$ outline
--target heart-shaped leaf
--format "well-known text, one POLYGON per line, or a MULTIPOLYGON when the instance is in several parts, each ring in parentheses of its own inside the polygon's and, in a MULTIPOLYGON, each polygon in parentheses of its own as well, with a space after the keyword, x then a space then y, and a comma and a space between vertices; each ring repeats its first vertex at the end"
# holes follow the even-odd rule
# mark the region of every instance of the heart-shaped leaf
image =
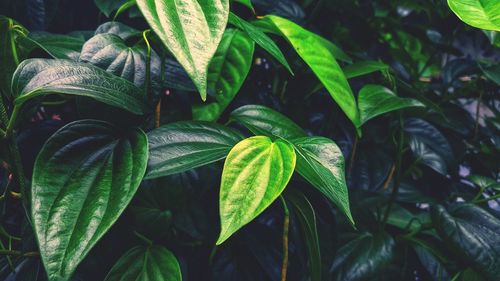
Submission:
POLYGON ((238 132, 224 126, 212 123, 202 122, 183 121, 166 125, 156 129, 148 133, 150 152, 149 162, 146 177, 150 179, 169 175, 182 172, 218 161, 225 158, 233 146, 243 138, 238 132))
POLYGON ((199 106, 193 108, 193 117, 198 120, 213 121, 217 120, 239 91, 245 80, 251 67, 255 46, 254 42, 242 31, 234 29, 227 29, 217 50, 210 64, 208 79, 208 88, 214 90, 216 102, 205 105, 199 106))
POLYGON ((354 96, 345 76, 337 62, 332 52, 334 48, 330 42, 316 34, 305 29, 293 22, 277 16, 266 16, 263 20, 267 22, 286 38, 300 56, 312 70, 323 84, 334 100, 357 128, 360 124, 360 119, 354 96))
POLYGON ((472 26, 483 29, 500 31, 500 1, 496 0, 448 0, 448 4, 451 10, 464 22, 472 26))
POLYGON ((306 136, 306 133, 295 123, 286 116, 268 107, 260 105, 245 105, 233 111, 230 116, 231 119, 242 124, 249 130, 256 135, 263 135, 283 138, 288 139, 306 136))
POLYGON ((141 114, 146 113, 149 109, 141 90, 125 79, 118 77, 92 65, 83 63, 64 60, 40 59, 28 59, 21 63, 14 74, 12 84, 12 92, 16 97, 15 102, 18 106, 27 100, 44 94, 57 93, 89 97, 101 102, 130 111, 135 114, 141 114))
POLYGON ((297 155, 297 172, 329 199, 332 202, 345 214, 350 222, 355 224, 350 211, 348 193, 345 176, 345 166, 343 154, 338 146, 330 139, 322 137, 304 137, 292 141, 295 147, 297 155))
POLYGON ((130 280, 153 281, 182 281, 182 273, 178 262, 175 256, 168 250, 164 247, 159 245, 152 245, 147 247, 141 246, 134 247, 125 253, 116 263, 112 268, 106 277, 104 281, 121 281, 130 280))
POLYGON ((61 129, 45 143, 36 161, 33 174, 32 193, 32 216, 41 256, 50 280, 68 280, 75 269, 97 242, 116 221, 133 197, 145 173, 148 156, 147 136, 139 129, 122 132, 109 123, 93 120, 83 120, 71 123, 61 129))
POLYGON ((221 180, 220 201, 221 232, 216 245, 221 244, 239 229, 253 220, 275 201, 285 188, 294 171, 296 158, 293 146, 282 140, 277 140, 273 142, 270 138, 262 136, 255 136, 239 142, 230 152, 225 162, 221 180))
POLYGON ((397 97, 392 91, 382 86, 370 84, 364 86, 360 91, 358 97, 358 103, 361 121, 361 125, 365 123, 369 120, 386 113, 409 107, 423 107, 424 105, 415 99, 397 97))
POLYGON ((440 205, 434 206, 432 213, 432 221, 439 234, 451 249, 458 253, 472 264, 473 267, 487 276, 492 280, 496 280, 500 274, 500 220, 481 208, 471 204, 454 204, 448 210, 440 205))
POLYGON ((164 44, 184 68, 190 76, 200 93, 202 100, 206 100, 207 90, 207 73, 209 64, 219 44, 228 20, 229 8, 229 0, 137 0, 137 4, 142 13, 149 24, 164 44))

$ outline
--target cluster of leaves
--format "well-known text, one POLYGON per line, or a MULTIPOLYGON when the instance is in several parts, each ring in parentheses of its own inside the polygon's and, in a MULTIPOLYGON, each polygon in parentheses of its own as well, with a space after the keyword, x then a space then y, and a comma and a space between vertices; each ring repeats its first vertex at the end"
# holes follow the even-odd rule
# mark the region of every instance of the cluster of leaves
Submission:
POLYGON ((75 31, 69 19, 65 35, 33 30, 59 30, 62 14, 72 15, 62 1, 6 1, 0 5, 0 30, 0 163, 1 212, 0 239, 0 277, 9 280, 386 280, 494 280, 500 276, 500 213, 499 155, 500 4, 497 0, 400 1, 226 0, 95 0, 88 14, 101 15, 90 31, 75 31))

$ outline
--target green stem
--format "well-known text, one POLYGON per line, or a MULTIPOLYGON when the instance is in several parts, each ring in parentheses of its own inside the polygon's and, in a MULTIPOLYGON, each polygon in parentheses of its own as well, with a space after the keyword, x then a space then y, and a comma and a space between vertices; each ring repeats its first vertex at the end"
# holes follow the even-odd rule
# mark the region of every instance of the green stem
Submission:
POLYGON ((5 137, 10 137, 12 134, 15 124, 17 120, 18 115, 20 111, 21 106, 19 105, 15 105, 7 126, 6 131, 5 137))
POLYGON ((39 255, 39 253, 37 252, 24 252, 24 253, 20 251, 14 250, 6 250, 0 249, 0 255, 18 256, 27 257, 38 257, 39 255))
POLYGON ((0 128, 0 139, 5 137, 6 133, 6 131, 4 131, 4 130, 0 128))
POLYGON ((10 41, 12 55, 12 59, 13 58, 16 65, 16 66, 20 64, 19 57, 17 51, 15 39, 14 35, 11 32, 10 41))
POLYGON ((472 201, 477 204, 480 203, 482 203, 486 202, 500 198, 500 194, 496 194, 496 195, 486 198, 478 200, 476 200, 472 201))
POLYGON ((149 239, 143 235, 139 233, 136 231, 134 231, 134 234, 140 239, 145 242, 148 246, 152 246, 153 245, 153 241, 149 239))
POLYGON ((150 82, 151 71, 151 47, 149 42, 147 38, 147 34, 151 31, 148 29, 143 32, 143 38, 147 46, 146 68, 145 83, 145 90, 146 96, 150 101, 151 95, 150 87, 151 81, 150 82))

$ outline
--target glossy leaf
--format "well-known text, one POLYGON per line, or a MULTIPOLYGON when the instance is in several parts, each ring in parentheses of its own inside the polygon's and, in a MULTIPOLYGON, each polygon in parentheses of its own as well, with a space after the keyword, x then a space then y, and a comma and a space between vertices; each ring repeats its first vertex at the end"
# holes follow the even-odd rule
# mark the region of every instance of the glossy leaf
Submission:
POLYGON ((330 139, 322 137, 304 137, 292 141, 294 145, 297 155, 297 172, 316 188, 333 203, 339 208, 341 212, 345 214, 349 221, 353 224, 355 224, 350 211, 348 193, 345 176, 345 164, 343 155, 339 147, 330 139))
POLYGON ((279 137, 288 139, 306 136, 306 133, 294 122, 284 115, 270 108, 260 105, 245 105, 233 111, 230 116, 231 119, 245 126, 249 130, 256 135, 262 135, 279 137))
POLYGON ((496 0, 448 0, 448 4, 451 10, 464 22, 472 26, 483 29, 500 31, 500 2, 496 0))
POLYGON ((185 171, 221 160, 225 158, 233 146, 241 140, 242 136, 237 132, 224 126, 212 123, 204 122, 185 122, 187 121, 169 124, 156 129, 148 133, 150 152, 148 168, 146 178, 155 178, 169 175, 185 171))
POLYGON ((500 222, 497 218, 481 208, 471 204, 456 204, 451 206, 448 210, 440 205, 434 206, 432 213, 432 217, 433 223, 445 243, 456 253, 458 253, 470 263, 477 270, 488 276, 491 280, 495 280, 500 274, 500 234, 500 222))
POLYGON ((333 280, 342 281, 373 280, 394 257, 395 243, 394 239, 388 233, 379 233, 375 234, 365 233, 360 235, 356 238, 343 246, 338 250, 331 270, 334 276, 333 280))
POLYGON ((193 118, 198 120, 211 121, 217 120, 239 91, 245 80, 251 68, 255 44, 245 33, 239 30, 231 29, 227 29, 217 50, 210 64, 208 78, 208 88, 213 89, 215 96, 215 102, 206 105, 198 106, 193 108, 193 118))
POLYGON ((221 180, 220 201, 221 232, 216 245, 221 244, 239 229, 253 220, 275 201, 285 188, 294 172, 296 157, 292 146, 285 141, 279 140, 273 142, 270 138, 262 136, 255 136, 239 142, 230 152, 225 162, 221 180))
POLYGON ((221 39, 228 20, 229 8, 229 0, 184 0, 180 1, 170 0, 137 0, 138 6, 149 24, 164 44, 184 68, 190 76, 200 93, 202 100, 205 100, 207 95, 207 74, 209 63, 216 51, 221 39))
POLYGON ((14 74, 12 84, 12 90, 16 98, 14 103, 21 104, 30 99, 44 94, 57 93, 89 97, 112 106, 118 107, 129 111, 135 114, 142 114, 148 112, 148 106, 140 89, 136 87, 130 82, 124 79, 111 74, 97 67, 88 64, 64 60, 40 59, 28 59, 21 63, 14 74))
POLYGON ((286 19, 275 16, 267 16, 263 18, 272 24, 289 42, 301 57, 312 70, 323 84, 334 100, 357 128, 360 124, 360 119, 354 96, 345 76, 337 62, 332 52, 332 46, 330 42, 319 36, 286 19))
POLYGON ((386 113, 410 107, 424 107, 423 104, 416 100, 408 98, 401 98, 397 96, 390 90, 382 86, 370 84, 364 86, 360 91, 358 95, 358 105, 360 113, 361 124, 365 123, 369 120, 386 113))
POLYGON ((75 269, 92 248, 116 221, 133 197, 145 173, 148 156, 147 136, 139 129, 123 132, 103 121, 83 120, 71 123, 61 129, 45 143, 35 163, 32 186, 32 216, 41 256, 50 280, 68 280, 75 269))
POLYGON ((274 41, 268 36, 258 28, 244 20, 239 17, 233 13, 229 13, 229 23, 241 29, 246 32, 249 37, 270 54, 280 63, 292 74, 294 74, 290 67, 286 59, 281 51, 274 41))
POLYGON ((147 247, 139 246, 132 248, 121 257, 112 268, 106 277, 104 281, 125 281, 129 280, 152 281, 182 281, 182 275, 179 263, 174 255, 164 247, 159 245, 152 245, 147 247))
POLYGON ((384 71, 389 69, 389 66, 381 62, 375 61, 361 61, 348 65, 342 69, 347 79, 348 78, 349 79, 361 76, 372 73, 378 71, 384 71))

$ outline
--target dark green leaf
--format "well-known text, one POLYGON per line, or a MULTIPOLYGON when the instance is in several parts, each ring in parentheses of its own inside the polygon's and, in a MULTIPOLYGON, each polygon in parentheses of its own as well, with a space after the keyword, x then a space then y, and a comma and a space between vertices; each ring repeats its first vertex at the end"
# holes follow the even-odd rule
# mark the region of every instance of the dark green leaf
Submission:
POLYGON ((125 40, 131 37, 136 36, 140 36, 141 32, 138 30, 134 28, 128 26, 119 22, 111 21, 113 22, 107 22, 101 25, 96 29, 95 34, 95 35, 100 34, 114 34, 125 40))
POLYGON ((229 8, 229 0, 186 0, 182 1, 168 0, 137 0, 138 6, 149 24, 164 44, 184 68, 190 76, 200 93, 202 100, 206 100, 207 90, 207 75, 209 63, 216 51, 221 39, 228 20, 229 8))
POLYGON ((225 162, 221 181, 220 204, 221 231, 216 245, 221 244, 239 229, 253 220, 275 201, 285 188, 294 172, 296 157, 293 147, 285 141, 279 140, 273 142, 270 138, 262 136, 255 136, 239 142, 230 152, 225 162))
POLYGON ((270 108, 259 105, 245 105, 233 111, 230 116, 231 119, 242 124, 249 130, 256 135, 263 135, 279 137, 287 139, 306 136, 306 132, 286 116, 270 108))
POLYGON ((479 28, 489 30, 493 30, 500 31, 500 1, 496 0, 448 0, 448 4, 450 8, 461 20, 470 25, 479 28))
POLYGON ((304 137, 292 141, 294 145, 297 155, 297 172, 322 193, 342 211, 353 225, 354 223, 350 210, 348 193, 345 176, 345 167, 344 158, 340 149, 332 140, 322 137, 304 137))
POLYGON ((224 126, 212 123, 204 122, 178 122, 163 126, 148 133, 150 152, 148 168, 146 178, 155 178, 169 175, 185 171, 224 159, 235 144, 243 138, 238 132, 224 126))
POLYGON ((342 69, 345 75, 348 79, 361 76, 372 73, 378 71, 384 71, 389 69, 389 66, 383 63, 376 61, 361 61, 348 65, 342 69))
POLYGON ((500 182, 498 182, 491 178, 483 176, 477 175, 472 175, 467 178, 483 190, 490 189, 500 190, 500 182))
POLYGON ((79 57, 81 49, 85 41, 81 38, 76 37, 67 35, 55 34, 44 32, 32 32, 25 39, 31 41, 35 48, 41 48, 51 56, 57 59, 68 59, 72 60, 77 61, 79 57))
POLYGON ((419 243, 414 243, 412 246, 420 262, 431 276, 434 281, 448 281, 451 279, 449 274, 446 269, 445 265, 443 263, 434 253, 435 249, 431 248, 431 245, 427 245, 426 243, 416 240, 419 243))
POLYGON ((57 93, 89 97, 112 106, 118 107, 129 111, 135 114, 142 114, 148 112, 148 106, 140 89, 136 87, 130 82, 124 79, 111 74, 97 67, 88 64, 64 60, 40 59, 28 59, 21 63, 14 74, 12 85, 12 91, 16 97, 15 101, 18 105, 34 97, 46 94, 57 93))
POLYGON ((12 76, 18 64, 22 58, 19 57, 19 52, 16 41, 19 38, 26 37, 21 35, 21 32, 27 34, 27 30, 12 19, 0 15, 0 60, 1 64, 0 71, 0 96, 3 95, 9 97, 12 95, 10 86, 11 84, 12 76))
POLYGON ((245 33, 239 30, 231 29, 227 29, 217 50, 209 66, 208 83, 208 88, 213 90, 215 94, 215 102, 205 105, 193 107, 193 118, 198 120, 211 121, 217 120, 239 91, 245 80, 251 68, 255 44, 245 33))
POLYGON ((46 142, 35 163, 32 187, 32 217, 43 262, 50 280, 68 280, 75 269, 101 237, 108 231, 132 199, 145 173, 148 156, 148 145, 146 136, 139 128, 128 132, 121 132, 110 124, 102 121, 83 120, 71 123, 61 129, 46 142))
POLYGON ((168 250, 164 247, 159 245, 153 245, 148 247, 140 246, 133 248, 124 254, 116 263, 105 278, 105 281, 126 281, 130 280, 145 281, 182 281, 182 276, 179 264, 175 256, 168 250))
POLYGON ((493 82, 500 86, 500 63, 498 63, 491 66, 484 66, 480 64, 480 68, 483 72, 485 76, 493 82))

